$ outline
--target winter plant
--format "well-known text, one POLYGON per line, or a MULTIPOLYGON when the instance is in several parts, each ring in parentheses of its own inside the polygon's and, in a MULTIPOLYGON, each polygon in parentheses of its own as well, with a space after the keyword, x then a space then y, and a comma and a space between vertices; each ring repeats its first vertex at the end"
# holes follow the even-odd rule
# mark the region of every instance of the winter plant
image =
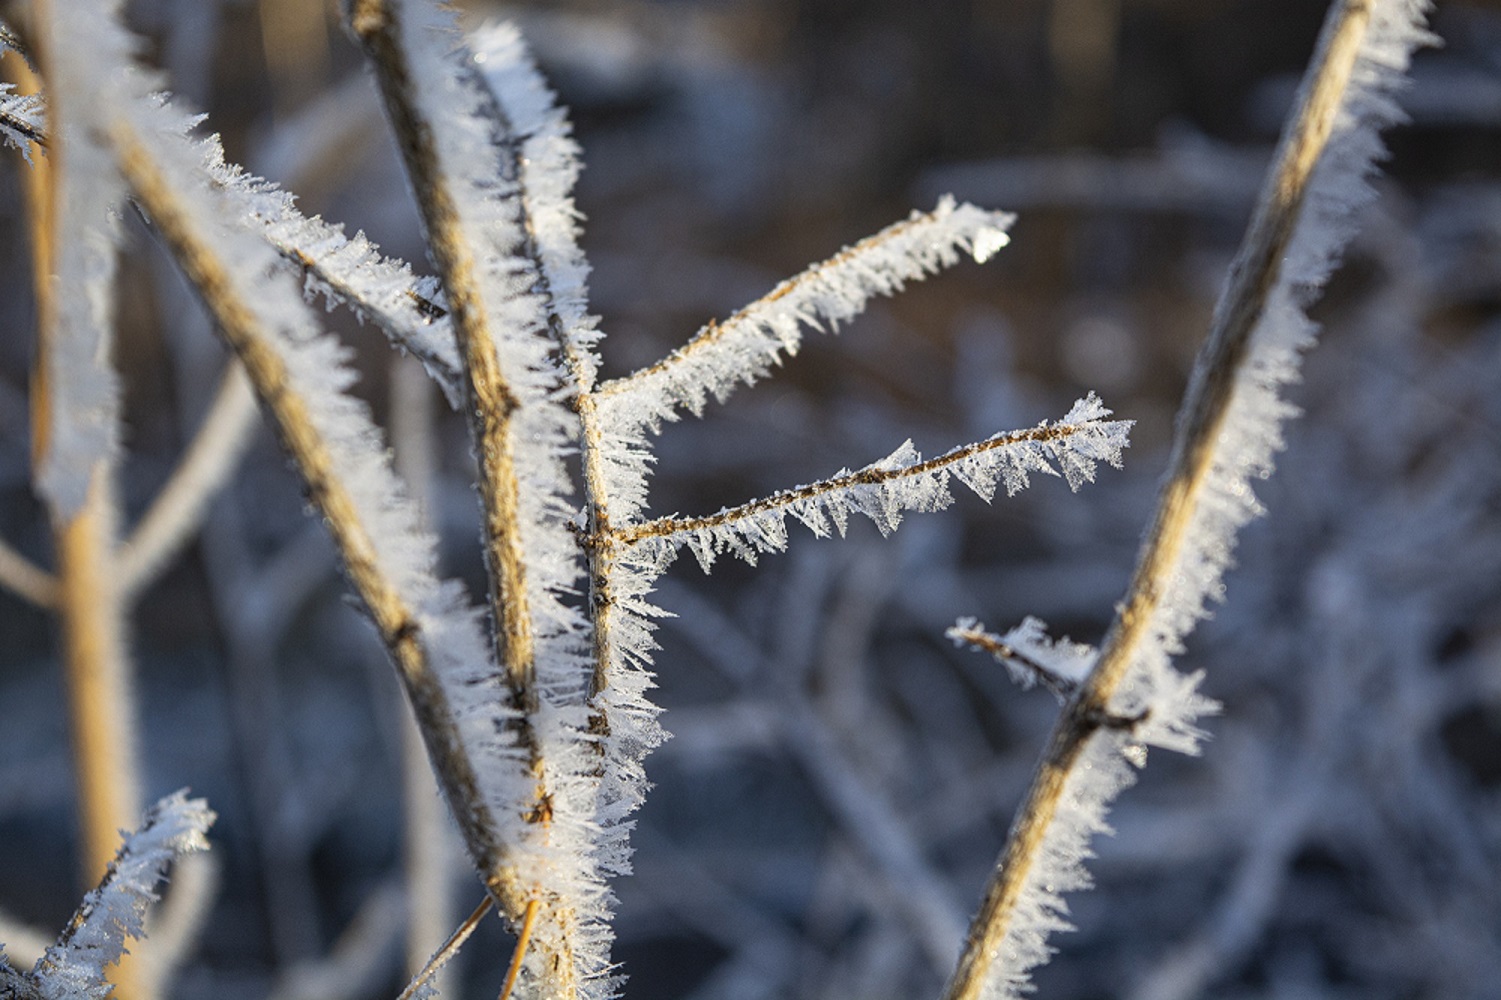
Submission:
MULTIPOLYGON (((1004 247, 1012 216, 945 199, 811 267, 722 322, 711 322, 678 350, 620 379, 603 380, 572 193, 578 147, 514 29, 506 24, 462 32, 454 14, 432 0, 351 0, 347 24, 367 52, 424 224, 435 278, 420 278, 361 236, 299 213, 292 195, 228 162, 217 138, 163 88, 110 0, 33 0, 22 34, 0 39, 36 60, 44 95, 0 93, 0 130, 32 163, 29 177, 41 332, 36 483, 57 532, 58 565, 54 573, 0 550, 0 578, 62 618, 80 750, 86 852, 115 858, 64 934, 28 976, 0 964, 5 989, 17 997, 105 996, 107 967, 137 935, 154 887, 173 856, 201 848, 210 813, 181 794, 161 801, 115 854, 115 832, 140 808, 128 754, 128 666, 121 637, 128 601, 197 527, 208 497, 232 468, 231 455, 191 449, 185 470, 123 542, 112 480, 120 457, 119 388, 110 364, 122 215, 130 205, 149 225, 193 285, 237 361, 216 415, 247 411, 247 382, 332 536, 350 584, 395 665, 434 771, 488 899, 407 993, 431 991, 429 979, 487 907, 495 908, 518 937, 508 984, 519 995, 560 998, 612 996, 621 984, 611 957, 611 879, 629 872, 631 820, 647 789, 645 756, 666 737, 651 700, 655 584, 686 548, 705 570, 729 552, 751 563, 789 546, 789 516, 816 535, 842 534, 852 514, 889 533, 909 511, 940 511, 954 502, 953 481, 989 500, 1046 473, 1084 484, 1100 462, 1119 465, 1130 421, 1117 420, 1092 392, 1057 419, 922 457, 908 441, 884 459, 703 516, 656 515, 647 506, 654 439, 684 415, 763 377, 798 349, 806 330, 832 330, 884 296, 968 257, 983 263, 1004 247), (345 305, 417 359, 470 423, 489 592, 477 609, 456 582, 439 580, 433 544, 392 468, 381 432, 352 393, 353 373, 345 346, 324 329, 313 306, 345 305)), ((1426 41, 1423 0, 1335 0, 1181 409, 1172 460, 1131 584, 1100 650, 1051 637, 1034 618, 999 636, 962 619, 949 634, 957 642, 990 652, 1024 685, 1046 686, 1063 704, 946 992, 946 998, 1018 997, 1050 953, 1048 935, 1067 926, 1064 894, 1085 887, 1091 838, 1105 830, 1109 804, 1131 783, 1150 746, 1196 753, 1213 703, 1172 665, 1188 634, 1219 598, 1238 530, 1261 511, 1252 485, 1269 474, 1293 409, 1281 390, 1296 378, 1315 325, 1306 317, 1369 198, 1380 128, 1400 118, 1393 100, 1414 47, 1426 41)), ((110 973, 128 1000, 150 995, 149 977, 110 973)))

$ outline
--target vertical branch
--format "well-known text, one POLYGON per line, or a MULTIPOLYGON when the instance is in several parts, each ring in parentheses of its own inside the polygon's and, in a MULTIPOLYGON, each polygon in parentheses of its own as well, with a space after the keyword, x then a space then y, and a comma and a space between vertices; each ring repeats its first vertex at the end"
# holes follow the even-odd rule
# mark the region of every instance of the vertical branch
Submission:
MULTIPOLYGON (((445 940, 454 921, 454 847, 445 816, 434 792, 433 778, 421 735, 409 713, 401 711, 402 793, 404 808, 404 849, 407 908, 406 958, 408 976, 417 976, 445 940)), ((391 430, 397 472, 407 484, 419 515, 432 530, 437 466, 433 387, 416 360, 396 358, 392 366, 391 430)), ((451 971, 446 967, 433 973, 432 988, 438 995, 447 995, 451 971)))
MULTIPOLYGON (((72 474, 78 482, 44 487, 52 516, 57 562, 57 599, 78 799, 82 873, 87 884, 99 881, 115 857, 121 830, 132 828, 141 810, 130 670, 125 643, 124 603, 117 585, 114 556, 118 528, 113 449, 60 425, 63 402, 90 397, 91 384, 80 388, 65 385, 65 379, 110 383, 106 372, 76 369, 75 354, 95 337, 105 349, 110 343, 112 264, 86 260, 89 249, 63 242, 73 235, 80 244, 89 233, 63 233, 65 199, 83 200, 82 212, 97 206, 78 192, 98 179, 84 176, 90 157, 64 142, 65 131, 55 123, 67 120, 66 88, 54 85, 50 149, 26 174, 39 328, 38 364, 33 383, 33 465, 44 480, 55 467, 88 461, 87 470, 72 474), (60 301, 62 296, 99 296, 105 303, 100 316, 60 301), (92 288, 60 287, 63 275, 87 275, 100 285, 92 288), (102 273, 87 274, 89 263, 102 268, 102 273)), ((39 61, 50 81, 58 72, 54 12, 45 0, 32 6, 39 37, 39 61)), ((109 973, 122 1000, 145 1000, 147 985, 129 958, 109 973)), ((104 422, 116 419, 113 392, 103 392, 104 422)), ((105 352, 90 359, 107 372, 111 361, 105 352)), ((108 220, 83 218, 81 225, 104 228, 108 220)), ((21 81, 32 93, 39 89, 34 78, 21 81)), ((31 76, 23 64, 17 63, 17 75, 31 76)))
MULTIPOLYGON (((461 231, 456 200, 442 172, 430 126, 422 118, 416 104, 409 65, 401 41, 398 9, 387 0, 360 0, 351 7, 351 24, 370 56, 427 227, 430 250, 442 274, 452 322, 466 373, 466 411, 470 414, 479 460, 486 556, 492 582, 492 609, 497 629, 498 654, 507 671, 519 707, 526 713, 536 709, 534 647, 527 605, 526 566, 519 531, 519 490, 511 421, 521 404, 500 364, 494 334, 487 322, 474 255, 461 231)), ((547 811, 544 802, 539 801, 539 816, 547 811)), ((518 915, 526 901, 519 901, 518 915)))
POLYGON ((516 846, 518 884, 532 883, 531 893, 496 900, 515 926, 533 896, 540 898, 535 945, 526 970, 548 992, 567 997, 609 987, 608 932, 603 924, 610 900, 598 872, 589 737, 583 730, 587 693, 580 640, 588 624, 563 598, 576 586, 578 552, 566 528, 568 481, 559 457, 578 437, 578 419, 557 400, 565 375, 556 365, 558 347, 543 304, 545 292, 518 193, 514 159, 504 153, 504 117, 479 83, 473 63, 453 56, 458 41, 451 16, 425 0, 355 0, 350 7, 350 24, 369 56, 424 219, 429 248, 441 273, 452 325, 466 372, 466 405, 479 462, 483 521, 498 651, 512 688, 517 717, 511 725, 517 744, 530 758, 534 787, 530 800, 511 803, 530 828, 516 846))
POLYGON ((1177 676, 1168 664, 1218 588, 1238 529, 1261 510, 1249 488, 1251 477, 1268 473, 1289 408, 1277 398, 1278 389, 1296 376, 1298 352, 1311 344, 1313 330, 1303 311, 1327 278, 1350 231, 1346 218, 1369 198, 1365 177, 1381 148, 1374 131, 1399 115, 1388 93, 1400 82, 1410 51, 1426 37, 1421 27, 1423 0, 1334 0, 1260 200, 1224 290, 1181 409, 1169 470, 1125 599, 1106 637, 1096 667, 1065 707, 1016 819, 945 997, 949 1000, 1020 994, 1029 967, 1046 959, 1045 933, 1063 925, 1058 892, 1086 884, 1076 862, 1101 827, 1106 803, 1133 779, 1122 757, 1131 742, 1193 748, 1192 717, 1207 707, 1194 692, 1196 680, 1177 676))

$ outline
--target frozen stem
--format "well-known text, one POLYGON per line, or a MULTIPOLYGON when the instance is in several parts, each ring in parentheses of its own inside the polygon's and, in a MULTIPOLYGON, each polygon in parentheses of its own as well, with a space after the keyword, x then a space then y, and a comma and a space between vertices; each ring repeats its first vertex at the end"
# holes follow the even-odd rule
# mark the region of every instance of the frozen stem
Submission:
POLYGON ((1340 0, 1330 10, 1301 98, 1235 262, 1182 407, 1169 470, 1138 564, 1091 675, 1066 704, 1007 840, 957 968, 945 992, 945 1000, 980 1000, 1016 911, 1028 875, 1037 863, 1062 798, 1064 785, 1090 738, 1111 720, 1110 701, 1124 680, 1186 544, 1191 519, 1204 496, 1219 437, 1251 336, 1266 307, 1319 160, 1327 144, 1370 23, 1374 0, 1340 0))

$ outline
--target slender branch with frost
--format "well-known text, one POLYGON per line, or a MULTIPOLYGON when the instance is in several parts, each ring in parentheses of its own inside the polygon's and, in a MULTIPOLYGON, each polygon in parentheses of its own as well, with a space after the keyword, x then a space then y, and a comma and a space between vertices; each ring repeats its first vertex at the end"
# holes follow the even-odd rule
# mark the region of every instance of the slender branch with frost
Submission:
POLYGON ((571 514, 562 453, 576 445, 579 422, 558 397, 570 377, 554 360, 560 345, 545 304, 548 293, 521 197, 508 123, 492 92, 479 82, 472 57, 460 42, 452 12, 411 0, 355 0, 349 12, 351 26, 369 56, 425 222, 430 250, 439 268, 466 377, 465 404, 479 461, 485 552, 498 655, 506 670, 516 712, 513 736, 529 760, 536 787, 522 818, 536 829, 522 834, 516 849, 536 852, 520 876, 532 882, 496 900, 514 926, 535 894, 543 906, 526 972, 546 989, 566 996, 603 994, 610 989, 608 897, 596 852, 596 759, 587 730, 588 668, 583 641, 589 625, 565 600, 582 575, 577 545, 568 527, 571 514))
POLYGON ((1296 412, 1279 392, 1297 377, 1300 354, 1312 344, 1315 328, 1306 315, 1351 234, 1354 214, 1372 198, 1367 178, 1382 150, 1377 130, 1401 117, 1391 95, 1401 85, 1413 48, 1431 39, 1423 26, 1425 0, 1338 0, 1331 8, 1299 99, 1221 300, 1182 408, 1170 468, 1138 565, 1092 673, 1066 706, 1014 825, 946 996, 950 1000, 1019 996, 1027 987, 1027 973, 1049 955, 1046 936, 1066 926, 1062 893, 1088 884, 1082 865, 1090 838, 1105 829, 1106 805, 1129 784, 1146 743, 1192 752, 1200 739, 1194 721, 1214 706, 1197 693, 1198 676, 1184 677, 1171 668, 1171 658, 1220 592, 1238 529, 1262 511, 1249 484, 1270 473, 1284 423, 1296 412), (1148 712, 1141 724, 1124 731, 1103 726, 1104 718, 1148 712))
MULTIPOLYGON (((113 362, 116 265, 125 188, 111 167, 109 149, 87 121, 93 99, 87 62, 95 56, 72 43, 87 27, 75 5, 40 1, 32 6, 42 78, 57 97, 51 113, 58 138, 27 173, 39 331, 33 430, 37 485, 51 515, 57 562, 57 610, 61 619, 69 728, 77 787, 81 863, 87 881, 97 879, 114 857, 119 835, 140 812, 141 769, 136 738, 133 673, 127 650, 125 612, 114 566, 120 511, 117 494, 121 397, 113 362)), ((123 1000, 151 1000, 136 962, 119 963, 110 976, 123 1000)), ((96 989, 107 989, 101 967, 96 989)))
POLYGON ((393 343, 417 357, 454 405, 461 397, 460 361, 440 289, 435 280, 417 278, 407 263, 385 256, 362 232, 346 237, 342 227, 298 212, 293 194, 224 160, 223 149, 216 136, 202 141, 203 158, 210 175, 239 206, 243 218, 259 227, 262 238, 303 275, 305 295, 321 294, 330 304, 345 304, 363 321, 373 322, 393 343))
POLYGON ((135 833, 127 835, 96 888, 86 896, 55 944, 37 962, 28 978, 40 1000, 106 1000, 113 988, 105 976, 105 967, 118 962, 126 950, 125 939, 142 937, 145 914, 169 863, 177 857, 209 849, 205 833, 216 817, 202 799, 189 799, 180 791, 157 802, 148 810, 135 833))
POLYGON ((945 635, 958 646, 969 646, 989 654, 1006 667, 1012 679, 1025 689, 1039 684, 1064 703, 1075 694, 1095 663, 1097 651, 1086 644, 1073 643, 1066 638, 1055 640, 1047 635, 1045 623, 1029 616, 1018 626, 1002 635, 989 632, 974 618, 962 618, 945 635))
POLYGON ((609 407, 608 419, 656 429, 681 407, 700 415, 710 396, 723 402, 739 383, 753 383, 800 346, 803 326, 833 329, 862 312, 870 298, 898 293, 908 282, 920 280, 958 262, 961 250, 983 264, 1007 244, 1013 216, 958 203, 945 195, 931 212, 917 212, 787 280, 722 323, 710 323, 682 347, 660 361, 623 378, 604 383, 598 391, 602 407, 609 407))
MULTIPOLYGON (((329 305, 346 304, 361 321, 373 322, 395 345, 417 357, 454 405, 461 396, 460 364, 437 280, 416 277, 407 263, 387 256, 361 232, 346 237, 342 226, 300 213, 294 196, 277 185, 227 161, 217 134, 199 141, 204 165, 214 182, 239 203, 243 218, 258 227, 264 240, 304 278, 304 294, 310 299, 321 296, 329 305)), ((49 142, 42 94, 10 95, 10 84, 0 84, 0 138, 32 160, 28 141, 45 150, 49 142)))
POLYGON ((203 174, 201 152, 186 135, 188 120, 152 93, 157 81, 131 63, 132 43, 119 26, 113 3, 78 4, 93 36, 102 38, 89 64, 96 101, 90 108, 90 124, 112 144, 116 164, 241 360, 334 538, 349 576, 404 682, 444 790, 473 858, 492 894, 509 899, 516 888, 510 853, 518 841, 512 804, 528 797, 532 782, 527 761, 512 744, 495 738, 496 728, 512 716, 475 619, 453 585, 440 584, 433 574, 433 542, 417 528, 410 505, 403 498, 363 405, 345 393, 354 380, 341 347, 318 328, 295 286, 233 202, 203 174))
MULTIPOLYGON (((532 289, 541 298, 552 338, 558 344, 575 406, 586 499, 587 538, 600 539, 627 511, 619 511, 613 496, 624 480, 629 494, 644 493, 644 470, 626 470, 612 479, 609 445, 593 390, 597 373, 598 319, 587 312, 588 264, 578 244, 580 216, 571 196, 580 170, 579 153, 566 116, 542 78, 514 26, 502 23, 482 29, 473 37, 474 61, 506 131, 495 151, 506 160, 501 174, 515 177, 524 238, 523 254, 535 263, 537 280, 532 289)), ((606 544, 584 545, 592 641, 588 731, 601 758, 595 770, 596 857, 602 873, 623 874, 630 870, 629 824, 625 820, 642 804, 647 786, 643 761, 667 737, 657 720, 659 710, 645 694, 653 684, 642 650, 649 650, 652 609, 644 600, 650 581, 631 577, 631 563, 620 559, 616 546, 606 544)))
POLYGON ((117 552, 119 585, 122 600, 129 604, 163 571, 173 557, 199 529, 210 502, 230 480, 250 439, 258 417, 254 393, 241 365, 233 364, 227 369, 207 414, 178 464, 117 552))
POLYGON ((787 545, 785 518, 790 513, 820 537, 845 530, 850 512, 868 516, 885 535, 899 526, 903 510, 939 511, 954 502, 948 482, 955 477, 988 502, 1002 481, 1009 496, 1028 486, 1030 472, 1064 476, 1072 489, 1092 480, 1099 460, 1119 467, 1132 421, 1106 421, 1111 412, 1092 394, 1081 400, 1057 423, 1044 422, 1028 430, 1003 433, 924 461, 909 440, 885 459, 854 472, 842 472, 826 480, 788 490, 710 515, 696 518, 667 517, 634 524, 617 532, 616 539, 622 545, 690 546, 706 572, 718 554, 730 550, 753 564, 758 552, 782 551, 787 545))
POLYGON ((44 150, 48 145, 43 103, 39 95, 31 94, 15 94, 13 84, 0 83, 0 139, 6 144, 21 151, 28 161, 33 163, 30 145, 34 144, 44 150))

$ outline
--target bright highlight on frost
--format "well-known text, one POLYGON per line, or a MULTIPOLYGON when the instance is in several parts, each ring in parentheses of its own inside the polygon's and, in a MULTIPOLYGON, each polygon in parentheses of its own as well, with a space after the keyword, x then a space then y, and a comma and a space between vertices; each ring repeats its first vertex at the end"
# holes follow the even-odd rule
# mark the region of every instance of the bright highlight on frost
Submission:
POLYGON ((128 938, 142 938, 144 917, 170 862, 179 857, 209 849, 205 833, 216 817, 202 799, 188 799, 182 790, 157 802, 147 812, 136 832, 128 835, 98 887, 86 896, 55 945, 49 947, 28 976, 17 972, 0 959, 0 993, 22 1000, 106 1000, 112 990, 104 970, 120 960, 128 938))

